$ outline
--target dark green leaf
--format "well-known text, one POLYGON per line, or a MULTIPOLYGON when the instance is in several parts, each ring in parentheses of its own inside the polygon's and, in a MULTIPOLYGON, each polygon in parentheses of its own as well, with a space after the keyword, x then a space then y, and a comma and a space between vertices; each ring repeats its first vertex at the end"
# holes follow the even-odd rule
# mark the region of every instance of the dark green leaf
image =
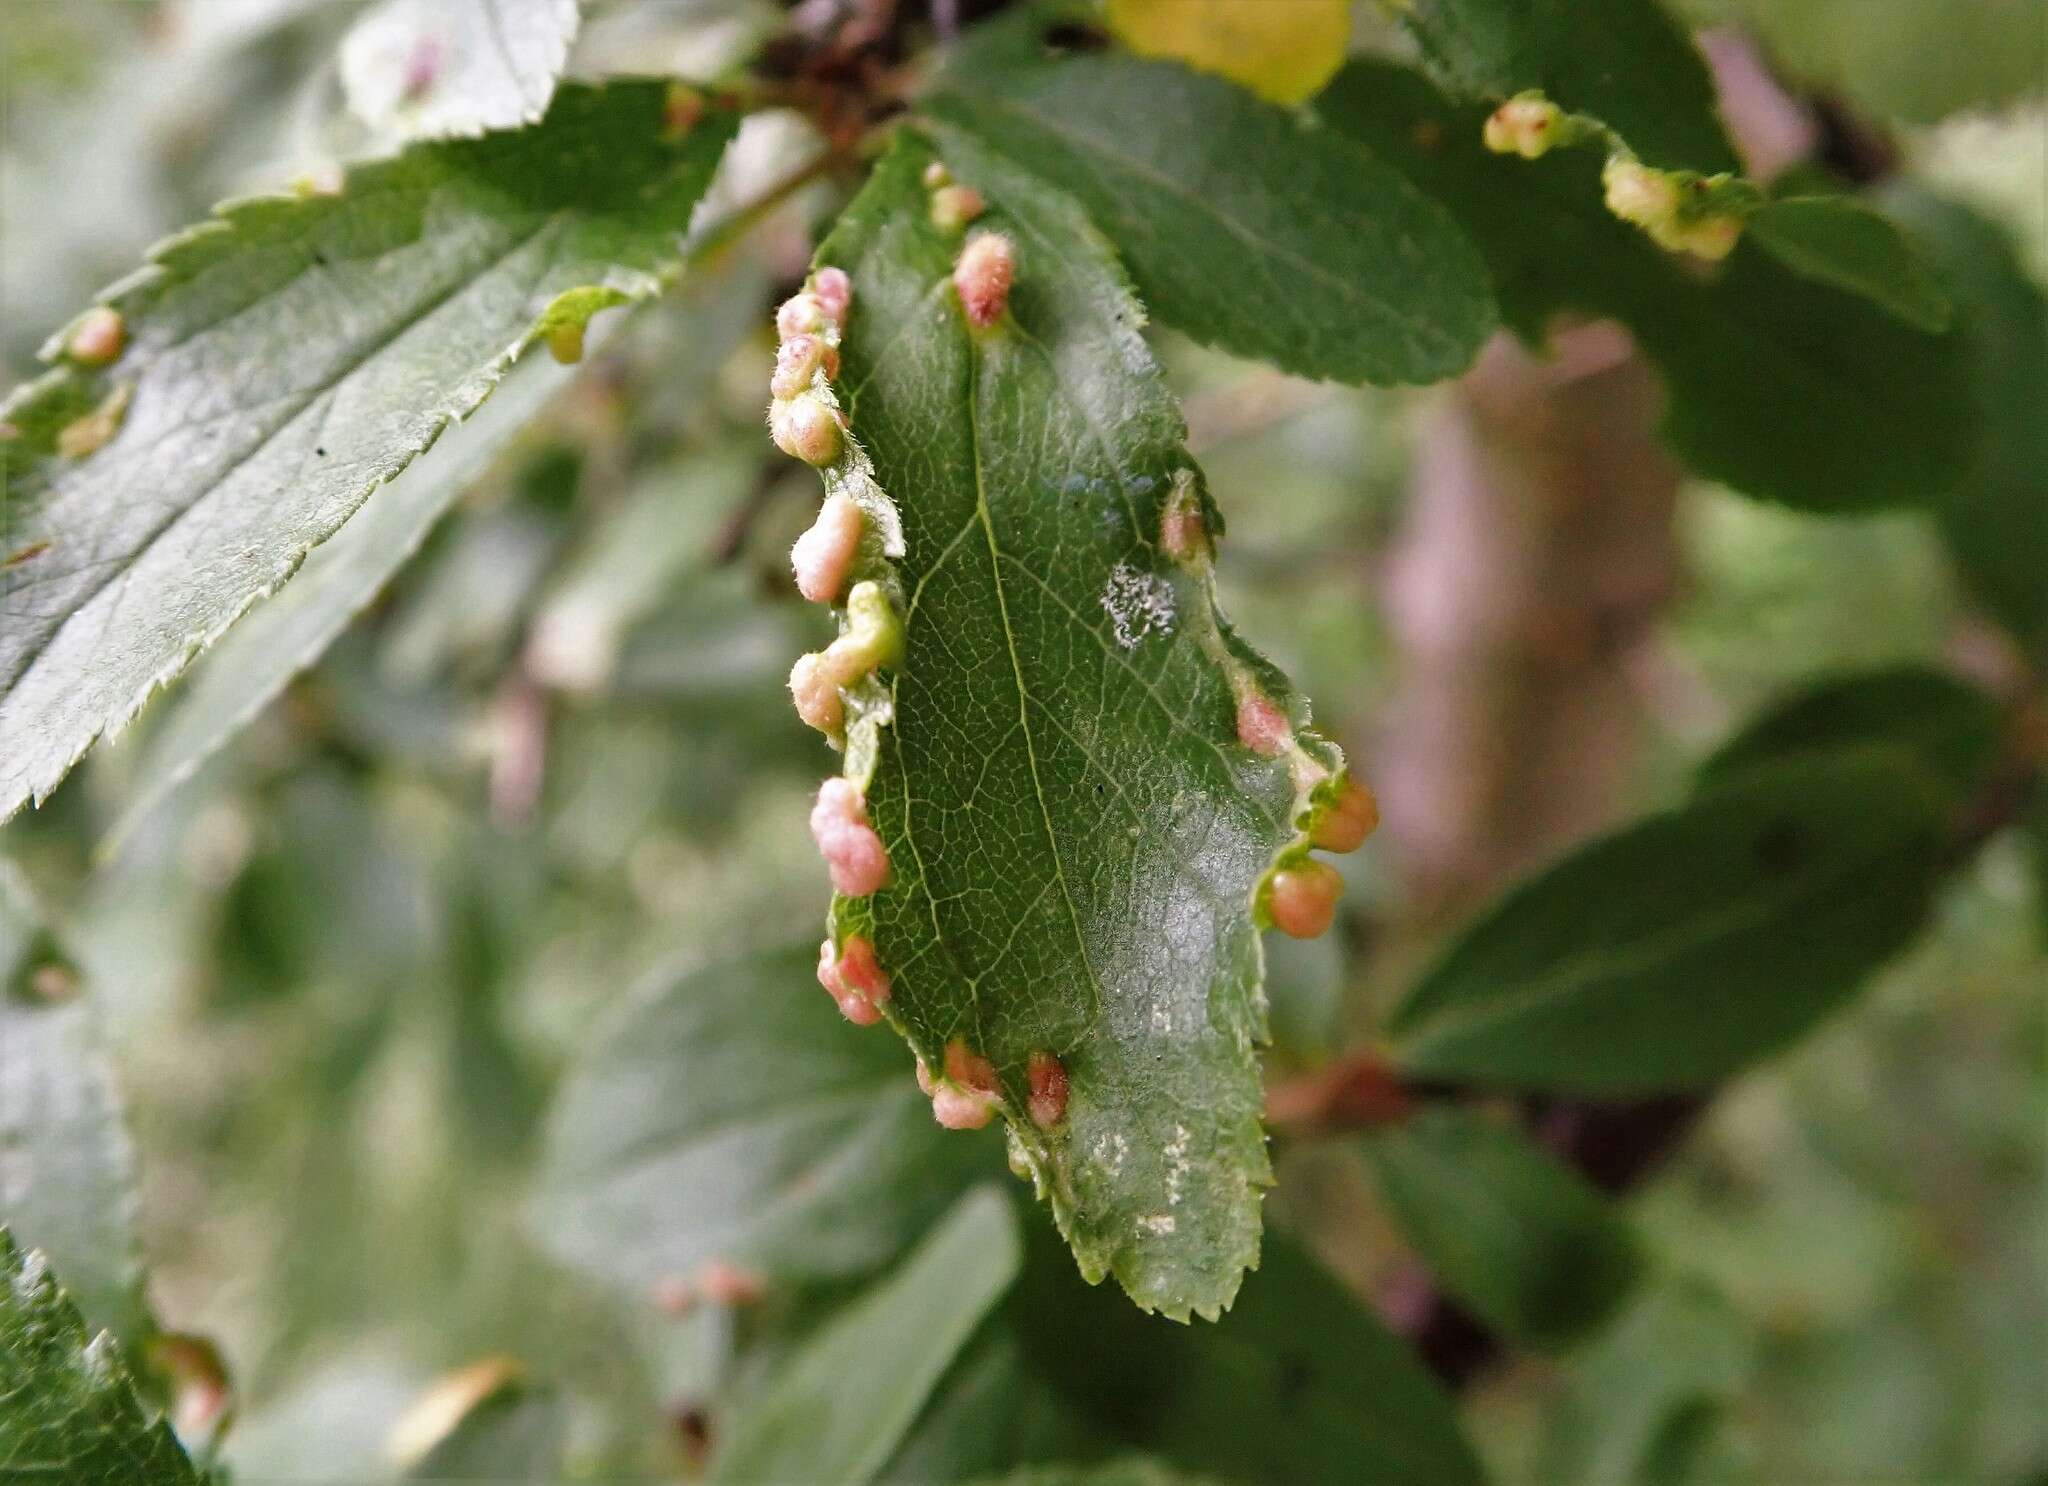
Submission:
POLYGON ((2005 726, 1999 706, 1981 690, 1950 675, 1921 666, 1908 665, 1822 681, 1767 708, 1722 745, 1701 765, 1700 778, 1714 783, 1792 755, 1869 744, 1887 744, 1909 752, 1925 768, 1961 796, 1978 784, 1997 758, 2005 726))
POLYGON ((87 1486, 118 1482, 122 1486, 195 1486, 199 1479, 166 1423, 145 1413, 110 1332, 90 1337, 75 1307, 53 1277, 40 1253, 19 1250, 6 1228, 0 1226, 0 1480, 87 1486))
POLYGON ((530 1217, 538 1237, 560 1257, 638 1297, 714 1258, 791 1275, 839 1275, 884 1264, 954 1198, 987 1153, 934 1126, 904 1050, 885 1035, 852 1035, 814 976, 816 949, 808 946, 731 961, 653 981, 599 1034, 568 1077, 553 1110, 530 1217))
POLYGON ((1947 790, 1897 749, 1832 749, 1757 768, 1672 810, 1589 844, 1510 892, 1455 941, 1394 1015, 1402 1065, 1416 1075, 1609 1094, 1704 1086, 1788 1044, 1837 1006, 1917 932, 1941 873, 1947 790))
POLYGON ((1952 316, 1949 300, 1913 246, 1889 218, 1849 198, 1836 196, 1786 197, 1770 201, 1750 217, 1745 231, 1782 262, 1806 277, 1866 296, 1911 325, 1932 333, 1946 329, 1952 316))
POLYGON ((338 72, 350 108, 380 139, 463 136, 530 123, 542 117, 564 68, 581 18, 578 0, 385 0, 357 21, 340 47, 338 72))
POLYGON ((1352 63, 1320 98, 1317 110, 1334 126, 1360 139, 1450 208, 1487 256, 1504 314, 1520 334, 1541 342, 1553 317, 1570 312, 1611 317, 1625 323, 1664 375, 1669 395, 1664 432, 1691 469, 1748 493, 1823 512, 1857 510, 1908 502, 1932 505, 1955 485, 1975 429, 1962 339, 1955 330, 1935 337, 1908 326, 1866 299, 1801 277, 1747 243, 1708 280, 1699 279, 1603 208, 1594 153, 1567 149, 1533 162, 1491 155, 1479 144, 1483 111, 1449 104, 1415 73, 1382 64, 1352 63))
POLYGON ((337 194, 246 199, 156 249, 150 264, 106 293, 126 323, 126 351, 103 369, 66 361, 19 391, 0 412, 19 435, 1 446, 10 506, 0 590, 10 622, 0 633, 0 818, 47 793, 97 736, 120 725, 254 602, 277 587, 370 496, 490 393, 556 296, 593 283, 626 298, 654 293, 678 266, 680 239, 734 123, 714 113, 681 140, 663 133, 664 86, 637 82, 562 90, 544 123, 511 134, 417 146, 395 159, 356 167, 337 194), (66 458, 59 436, 82 415, 126 408, 96 451, 66 458))
POLYGON ((1910 187, 1887 192, 1884 203, 1911 228, 1953 297, 1984 417, 1982 436, 1936 515, 1966 582, 1990 611, 2038 654, 2048 656, 2048 495, 2048 313, 2048 298, 2021 265, 2005 231, 1967 208, 1910 187))
POLYGON ((1397 1221, 1444 1288, 1507 1337, 1541 1346, 1573 1340, 1611 1315, 1641 1272, 1641 1252, 1627 1225, 1605 1197, 1514 1129, 1450 1105, 1425 1108, 1406 1123, 1376 1131, 1363 1141, 1381 1192, 1397 1221))
POLYGON ((985 1187, 966 1196, 899 1269, 814 1336, 783 1367, 759 1400, 740 1417, 713 1467, 714 1482, 804 1482, 808 1486, 861 1486, 885 1464, 953 1359, 1015 1277, 1020 1257, 1014 1214, 1002 1193, 985 1187))
POLYGON ((1446 89, 1495 101, 1525 90, 1540 90, 1565 110, 1598 117, 1650 165, 1712 173, 1739 169, 1718 117, 1713 85, 1702 57, 1656 0, 1413 0, 1400 8, 1403 24, 1419 45, 1426 64, 1446 89))
POLYGON ((426 1482, 556 1482, 564 1479, 563 1460, 568 1424, 564 1402, 554 1390, 512 1378, 480 1399, 406 1474, 407 1479, 426 1482))
POLYGON ((854 699, 846 766, 888 851, 893 877, 877 895, 835 902, 837 932, 868 936, 893 982, 892 1018, 934 1070, 955 1037, 995 1065, 1016 1159, 1033 1172, 1091 1280, 1112 1271, 1141 1306, 1215 1315, 1257 1253, 1260 1188, 1269 1181, 1255 1045, 1265 1034, 1253 897, 1274 856, 1293 843, 1311 779, 1342 764, 1337 751, 1306 728, 1306 703, 1217 616, 1207 558, 1174 561, 1160 549, 1160 522, 1171 500, 1215 526, 1176 411, 1137 332, 1142 313, 1075 204, 960 135, 948 162, 991 203, 980 223, 1014 239, 1017 264, 1007 319, 971 335, 948 279, 961 242, 931 223, 920 178, 932 156, 907 135, 821 249, 857 286, 840 383, 864 449, 826 475, 902 525, 901 561, 875 567, 908 617, 901 670, 854 699), (1295 744, 1266 758, 1237 741, 1238 689, 1258 688, 1293 718, 1295 744), (1072 1088, 1064 1120, 1047 1132, 1024 1115, 1032 1054, 1061 1057, 1072 1088))
POLYGON ((1129 1456, 1094 1465, 1054 1465, 1034 1466, 980 1482, 976 1486, 1210 1486, 1214 1478, 1183 1473, 1144 1456, 1129 1456))
POLYGON ((92 1007, 79 993, 78 974, 41 922, 24 880, 12 863, 0 858, 0 1213, 20 1244, 41 1251, 63 1266, 71 1294, 90 1324, 132 1338, 141 1331, 140 1266, 135 1226, 134 1158, 92 1007))
POLYGON ((999 1472, 1020 1463, 1093 1455, 1095 1439, 1076 1411, 1048 1383, 1030 1370, 1014 1333, 992 1316, 978 1337, 962 1352, 931 1398, 917 1424, 874 1480, 881 1486, 918 1486, 999 1472))
POLYGON ((1380 383, 1431 382, 1457 374, 1469 364, 1494 320, 1482 262, 1449 216, 1380 160, 1331 131, 1216 78, 1170 63, 1106 54, 1047 61, 1036 46, 1032 16, 998 25, 941 75, 928 109, 1078 199, 1119 250, 1151 312, 1201 341, 1308 376, 1380 383))
POLYGON ((1568 1393, 1554 1417, 1544 1478, 1596 1486, 1683 1480, 1746 1381, 1752 1365, 1753 1342, 1746 1324, 1722 1296, 1697 1281, 1675 1279, 1646 1292, 1594 1349, 1578 1360, 1568 1393))
POLYGON ((1282 1234, 1268 1233, 1260 1270, 1248 1279, 1230 1315, 1214 1327, 1183 1328, 1137 1312, 1078 1282, 1050 1241, 1035 1243, 1009 1314, 1036 1368, 1108 1436, 1160 1457, 1180 1470, 1278 1486, 1315 1482, 1401 1482, 1405 1486, 1448 1486, 1482 1480, 1480 1465, 1459 1426, 1455 1407, 1405 1344, 1387 1331, 1371 1310, 1282 1234))

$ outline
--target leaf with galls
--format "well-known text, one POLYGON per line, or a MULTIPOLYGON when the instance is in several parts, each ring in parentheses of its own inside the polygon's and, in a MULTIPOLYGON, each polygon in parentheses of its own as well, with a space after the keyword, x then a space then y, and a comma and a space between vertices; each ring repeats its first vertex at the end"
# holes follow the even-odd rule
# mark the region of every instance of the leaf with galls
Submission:
POLYGON ((1114 1273, 1138 1304, 1182 1318, 1226 1308, 1257 1253, 1266 1159, 1256 1045, 1266 1036, 1256 904, 1278 858, 1307 852, 1314 793, 1343 770, 1284 677, 1238 640, 1216 613, 1209 561, 1216 522, 1174 405, 1138 331, 1144 317, 1109 249, 1075 204, 965 136, 948 130, 943 157, 906 132, 820 251, 859 285, 859 306, 843 327, 836 393, 851 421, 847 459, 823 473, 887 497, 863 516, 901 524, 899 548, 857 570, 900 614, 900 653, 841 695, 846 776, 821 797, 823 841, 858 809, 887 859, 888 880, 868 895, 834 900, 834 942, 866 941, 891 987, 883 1015, 912 1044, 939 1123, 968 1129, 1001 1116, 1016 1166, 1032 1176, 1090 1280, 1114 1273), (931 193, 959 181, 984 203, 967 240, 932 220, 931 193), (1279 720, 1265 754, 1239 740, 1239 697, 1257 695, 1279 720))

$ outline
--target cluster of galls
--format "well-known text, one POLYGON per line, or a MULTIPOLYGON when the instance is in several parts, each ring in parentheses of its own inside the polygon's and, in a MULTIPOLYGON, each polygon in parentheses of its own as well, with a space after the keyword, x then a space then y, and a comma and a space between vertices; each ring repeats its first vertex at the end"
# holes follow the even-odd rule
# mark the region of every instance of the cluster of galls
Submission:
MULTIPOLYGON (((1265 912, 1273 926, 1293 938, 1316 938, 1330 928, 1345 879, 1332 867, 1305 854, 1270 874, 1262 887, 1265 912)), ((1315 807, 1306 843, 1312 848, 1343 854, 1358 849, 1379 823, 1377 802, 1368 786, 1348 774, 1341 775, 1324 801, 1315 807)), ((1285 712, 1246 678, 1239 683, 1236 724, 1240 743, 1267 757, 1283 757, 1295 748, 1291 727, 1285 712)), ((1320 766, 1310 765, 1316 776, 1322 773, 1320 766)))
POLYGON ((1606 205, 1615 215, 1642 228, 1657 243, 1668 250, 1688 252, 1714 262, 1727 257, 1740 239, 1744 220, 1741 214, 1710 209, 1703 201, 1723 179, 1702 177, 1694 173, 1659 170, 1619 154, 1609 159, 1602 174, 1606 205))

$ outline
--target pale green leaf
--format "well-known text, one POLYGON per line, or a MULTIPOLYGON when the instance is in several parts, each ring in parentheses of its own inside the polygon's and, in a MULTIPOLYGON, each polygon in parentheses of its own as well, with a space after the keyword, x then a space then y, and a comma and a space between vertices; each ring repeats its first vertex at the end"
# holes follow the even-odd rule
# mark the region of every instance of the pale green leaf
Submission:
POLYGON ((1514 889, 1457 938, 1397 1011, 1391 1025, 1402 1064, 1412 1075, 1610 1094, 1706 1086, 1785 1046, 1853 994, 1875 969, 1914 937, 1942 872, 1948 791, 1909 755, 1887 747, 1812 752, 1748 771, 1672 810, 1590 843, 1514 889))
POLYGON ((656 978, 604 1027, 570 1072, 553 1109, 529 1218, 536 1235, 561 1258, 642 1300, 663 1281, 688 1280, 706 1260, 723 1259, 781 1275, 824 1276, 859 1272, 887 1262, 954 1198, 989 1155, 937 1128, 915 1083, 909 1055, 886 1035, 853 1035, 815 979, 816 947, 805 945, 656 978))
POLYGON ((10 525, 0 585, 0 818, 47 793, 98 735, 116 728, 253 603, 277 587, 381 485, 488 395, 558 294, 594 283, 637 297, 655 292, 676 269, 680 238, 734 124, 714 113, 681 139, 663 132, 664 87, 638 82, 562 90, 542 124, 511 134, 416 146, 398 158, 353 169, 337 194, 247 199, 157 249, 150 264, 105 295, 126 320, 126 352, 102 369, 63 362, 0 408, 17 435, 4 444, 10 525), (108 440, 80 458, 60 452, 60 433, 97 408, 108 440))
POLYGON ((0 1225, 0 1481, 88 1486, 195 1486, 199 1479, 166 1422, 145 1413, 111 1332, 90 1336, 75 1306, 59 1286, 41 1253, 21 1251, 5 1227, 0 1225))
POLYGON ((1803 196, 1773 199, 1749 217, 1745 231, 1781 261, 1806 277, 1866 296, 1906 322, 1930 333, 1946 329, 1952 315, 1948 298, 1911 243, 1889 218, 1850 198, 1835 196, 1803 196))
POLYGON ((995 26, 942 74, 926 106, 1020 166, 1075 196, 1119 251, 1149 309, 1165 322, 1205 342, 1312 377, 1375 383, 1431 382, 1455 375, 1469 365, 1494 319, 1482 262, 1450 217, 1392 169, 1350 140, 1219 79, 1170 63, 1107 54, 1046 60, 1035 45, 1035 18, 1023 15, 995 26))
POLYGON ((564 1479, 563 1461, 568 1425, 566 1403, 555 1390, 514 1378, 499 1386, 470 1408, 432 1448, 404 1474, 406 1479, 424 1482, 557 1482, 564 1479))
POLYGON ((357 21, 340 45, 338 70, 344 95, 353 113, 379 138, 425 138, 478 135, 488 130, 512 128, 542 118, 565 66, 580 20, 579 0, 384 0, 357 21))
POLYGON ((115 842, 263 710, 297 674, 315 662, 417 551, 428 532, 474 477, 566 381, 568 373, 549 362, 534 362, 508 376, 507 383, 480 409, 368 501, 355 519, 314 550, 288 585, 226 634, 176 696, 173 709, 153 733, 136 771, 123 818, 109 834, 115 842))
POLYGON ((1399 12, 1430 70, 1447 89, 1495 101, 1526 90, 1539 90, 1567 111, 1595 116, 1618 134, 1650 165, 1712 173, 1739 168, 1719 121, 1712 82, 1703 58, 1656 0, 1407 0, 1399 12))
POLYGON ((1306 704, 1218 618, 1206 560, 1178 563, 1160 550, 1160 521, 1170 499, 1208 511, 1178 415, 1136 330, 1142 317, 1104 245, 1071 201, 959 135, 947 159, 991 204, 977 225, 1012 237, 1018 266, 1007 319, 972 336, 949 280, 960 240, 931 224, 920 176, 933 156, 907 135, 820 249, 856 286, 840 387, 864 450, 826 476, 901 519, 901 558, 873 566, 906 617, 902 667, 853 697, 847 761, 890 857, 892 880, 874 897, 835 901, 836 931, 869 936, 894 987, 890 1016, 934 1070, 955 1038, 994 1063, 1016 1160, 1032 1171, 1090 1279, 1113 1271, 1137 1303, 1182 1317, 1224 1308, 1257 1252, 1260 1189, 1269 1181, 1255 1046, 1266 1034, 1253 895, 1275 855, 1293 843, 1311 779, 1342 764, 1336 750, 1306 729, 1306 704), (1259 687, 1294 718, 1293 753, 1265 758, 1237 741, 1236 687, 1259 687), (1063 1059, 1071 1090, 1064 1119, 1048 1132, 1026 1118, 1027 1063, 1035 1052, 1063 1059))
POLYGON ((1637 1279, 1642 1257, 1632 1232, 1605 1197, 1514 1129, 1448 1104, 1422 1109, 1409 1121, 1372 1132, 1362 1141, 1381 1193, 1393 1216, 1441 1285, 1507 1338, 1551 1347, 1574 1339, 1609 1317, 1637 1279))
POLYGON ((738 1483, 802 1482, 809 1486, 860 1486, 880 1469, 909 1428, 951 1361, 1015 1277, 1021 1256, 1014 1215, 1002 1193, 984 1187, 967 1195, 894 1273, 802 1345, 756 1402, 742 1413, 714 1464, 711 1480, 738 1483))
POLYGON ((1523 337, 1540 343, 1559 314, 1595 315, 1621 320, 1663 375, 1668 395, 1663 433, 1691 469, 1748 493, 1814 511, 1849 511, 1906 503, 1936 505, 1955 484, 1970 454, 1975 422, 1964 345, 1956 330, 1937 336, 1914 329, 1864 298, 1799 276, 1750 243, 1703 280, 1602 207, 1596 155, 1567 149, 1535 161, 1491 155, 1479 143, 1484 109, 1451 105, 1415 72, 1356 61, 1317 100, 1329 123, 1360 138, 1452 210, 1486 255, 1505 316, 1523 337))
POLYGON ((1026 1467, 1003 1476, 984 1479, 976 1486, 1209 1486, 1216 1478, 1183 1473, 1145 1456, 1129 1456, 1093 1465, 1046 1465, 1026 1467))
POLYGON ((91 1325, 133 1338, 141 1329, 140 1262, 136 1231, 134 1156, 93 1008, 81 995, 77 971, 44 926, 17 867, 0 858, 0 1213, 20 1244, 42 1251, 63 1268, 71 1295, 91 1325))
POLYGON ((879 1486, 919 1486, 1000 1471, 1019 1462, 1092 1455, 1096 1437, 1050 1383, 1030 1370, 1016 1336, 997 1313, 985 1323, 980 1334, 966 1346, 931 1397, 916 1424, 875 1479, 879 1486))

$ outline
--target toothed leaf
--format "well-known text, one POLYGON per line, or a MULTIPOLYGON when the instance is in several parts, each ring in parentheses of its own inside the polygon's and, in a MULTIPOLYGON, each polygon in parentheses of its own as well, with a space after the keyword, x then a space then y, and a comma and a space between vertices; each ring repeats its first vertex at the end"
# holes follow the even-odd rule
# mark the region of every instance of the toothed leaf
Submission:
POLYGON ((5 1227, 0 1227, 0 1479, 12 1482, 119 1482, 126 1486, 193 1486, 200 1480, 166 1423, 145 1413, 111 1333, 89 1334, 74 1304, 57 1283, 40 1252, 23 1252, 5 1227))
POLYGON ((49 791, 96 737, 119 726, 254 602, 277 587, 381 485, 488 395, 559 294, 593 284, 636 297, 654 293, 677 264, 679 241, 734 123, 713 114, 680 139, 663 131, 664 86, 638 82, 562 90, 543 123, 514 133, 422 146, 351 172, 338 194, 246 199, 156 249, 150 264, 103 297, 124 318, 126 350, 103 368, 65 362, 19 391, 0 412, 19 433, 0 446, 7 489, 8 542, 0 568, 0 820, 49 791), (63 430, 103 410, 100 446, 78 458, 63 430))
POLYGON ((380 135, 414 138, 469 136, 532 122, 542 117, 565 65, 580 21, 579 0, 385 0, 355 23, 340 47, 338 69, 344 93, 355 115, 380 135))
POLYGON ((1208 506, 1177 412, 1137 331, 1143 313, 1078 205, 960 134, 944 134, 947 164, 991 203, 973 231, 998 230, 1014 240, 1016 269, 1006 314, 985 332, 970 331, 949 277, 962 241, 933 225, 920 175, 934 156, 921 139, 904 138, 819 252, 852 275, 855 295, 838 392, 865 451, 827 481, 875 480, 901 518, 900 558, 881 572, 906 620, 902 666, 852 703, 847 758, 891 860, 891 880, 873 897, 835 900, 837 931, 870 937, 893 984, 892 1017, 934 1070, 954 1038, 995 1064, 1016 1161, 1033 1171, 1087 1276, 1114 1273, 1138 1304, 1180 1317, 1225 1308, 1258 1252, 1260 1189, 1269 1182, 1255 1045, 1266 1037, 1254 895, 1274 856, 1293 842, 1306 779, 1342 763, 1335 749, 1304 730, 1306 704, 1218 618, 1205 558, 1176 563, 1160 546, 1162 514, 1208 506), (1295 719, 1297 745, 1265 758, 1237 741, 1235 688, 1255 685, 1295 719), (1045 1051, 1062 1059, 1071 1086, 1064 1119, 1048 1132, 1026 1117, 1028 1059, 1045 1051))

